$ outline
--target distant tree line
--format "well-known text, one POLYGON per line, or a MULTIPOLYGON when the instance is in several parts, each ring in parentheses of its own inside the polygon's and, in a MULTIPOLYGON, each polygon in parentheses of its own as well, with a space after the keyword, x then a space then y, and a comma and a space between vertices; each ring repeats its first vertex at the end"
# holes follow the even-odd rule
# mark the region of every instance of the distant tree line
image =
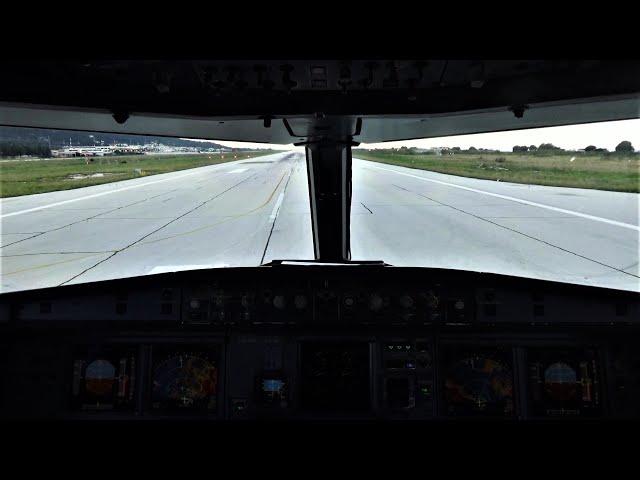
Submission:
POLYGON ((29 156, 46 157, 51 157, 51 150, 48 144, 41 142, 24 140, 26 141, 12 140, 0 140, 0 157, 11 157, 27 155, 29 156))
POLYGON ((23 142, 45 142, 55 148, 74 146, 84 146, 122 144, 135 145, 142 145, 150 143, 156 143, 168 146, 179 147, 214 148, 222 148, 222 145, 211 142, 203 142, 178 138, 143 135, 135 135, 110 133, 69 131, 62 130, 18 127, 10 127, 0 126, 0 139, 23 142))
MULTIPOLYGON (((571 150, 565 150, 550 143, 543 143, 538 146, 534 145, 526 146, 521 146, 517 145, 512 147, 513 153, 534 153, 537 155, 553 155, 561 152, 572 153, 578 153, 577 151, 571 150)), ((459 147, 441 148, 440 153, 444 155, 453 155, 462 153, 481 154, 488 154, 501 153, 501 150, 478 148, 471 146, 466 150, 459 147)), ((403 146, 399 148, 379 149, 375 149, 376 152, 391 154, 414 155, 423 155, 430 152, 414 147, 409 147, 403 146)), ((634 154, 635 150, 631 142, 626 140, 619 143, 615 148, 615 153, 622 154, 634 154)), ((613 154, 605 148, 599 148, 593 145, 589 145, 584 148, 584 152, 589 153, 600 153, 613 154)))
POLYGON ((529 152, 550 153, 554 153, 564 151, 562 148, 556 146, 551 143, 543 143, 538 146, 533 145, 527 146, 514 146, 512 150, 514 152, 529 152))
MULTIPOLYGON (((512 152, 528 152, 551 153, 556 153, 565 150, 550 143, 544 143, 537 147, 534 145, 528 146, 513 146, 512 152)), ((620 153, 634 153, 635 151, 633 146, 630 141, 625 140, 619 143, 615 148, 615 152, 620 153)), ((608 153, 607 148, 599 148, 593 145, 589 145, 583 149, 584 151, 590 153, 594 152, 601 153, 608 153)))

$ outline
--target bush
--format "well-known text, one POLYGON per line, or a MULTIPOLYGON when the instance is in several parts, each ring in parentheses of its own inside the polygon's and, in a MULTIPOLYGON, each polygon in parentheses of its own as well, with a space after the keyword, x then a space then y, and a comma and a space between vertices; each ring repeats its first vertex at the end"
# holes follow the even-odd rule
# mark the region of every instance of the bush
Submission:
POLYGON ((621 142, 615 147, 615 151, 621 153, 634 153, 634 148, 631 143, 631 142, 626 140, 621 142))

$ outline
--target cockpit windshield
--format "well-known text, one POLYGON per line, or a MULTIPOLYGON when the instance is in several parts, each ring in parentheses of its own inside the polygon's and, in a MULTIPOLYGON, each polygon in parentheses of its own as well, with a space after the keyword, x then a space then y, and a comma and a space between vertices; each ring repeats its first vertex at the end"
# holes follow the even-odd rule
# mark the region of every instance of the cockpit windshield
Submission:
MULTIPOLYGON (((314 251, 305 148, 173 138, 11 127, 0 127, 0 188, 1 292, 6 292, 184 270, 261 265, 276 260, 313 260, 314 251)), ((366 145, 353 148, 350 240, 352 260, 379 260, 394 266, 432 267, 487 272, 628 290, 640 291, 639 250, 640 119, 366 145)))

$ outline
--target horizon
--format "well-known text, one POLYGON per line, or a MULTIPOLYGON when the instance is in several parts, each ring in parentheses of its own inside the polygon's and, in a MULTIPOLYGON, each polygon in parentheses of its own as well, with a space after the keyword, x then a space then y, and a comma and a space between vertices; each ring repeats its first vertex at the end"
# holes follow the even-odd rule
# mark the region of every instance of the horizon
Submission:
MULTIPOLYGON (((403 146, 422 148, 445 148, 460 147, 463 151, 473 146, 478 149, 482 148, 504 152, 511 152, 514 145, 525 146, 534 145, 538 146, 543 143, 550 143, 565 150, 576 151, 591 145, 613 151, 620 142, 627 140, 631 142, 636 152, 640 150, 640 118, 634 119, 548 127, 460 135, 374 143, 361 143, 358 148, 367 149, 384 149, 399 148, 403 146)), ((217 140, 201 140, 207 142, 213 142, 233 148, 279 149, 288 150, 302 149, 305 147, 294 147, 292 143, 287 145, 217 140)))

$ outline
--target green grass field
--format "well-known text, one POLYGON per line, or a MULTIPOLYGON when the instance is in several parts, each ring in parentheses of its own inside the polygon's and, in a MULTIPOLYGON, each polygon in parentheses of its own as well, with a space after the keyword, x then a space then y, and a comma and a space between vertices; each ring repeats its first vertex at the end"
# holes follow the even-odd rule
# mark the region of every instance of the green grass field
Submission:
POLYGON ((357 150, 353 152, 353 157, 384 163, 437 172, 468 177, 518 183, 593 189, 640 193, 640 156, 636 154, 631 156, 570 153, 544 155, 509 153, 474 154, 462 153, 438 156, 433 154, 417 155, 357 150))
POLYGON ((9 160, 0 162, 0 197, 9 197, 71 189, 187 169, 268 155, 275 151, 267 150, 263 151, 216 154, 170 155, 145 155, 94 157, 92 162, 87 163, 87 158, 25 160, 9 160), (102 174, 105 176, 93 177, 89 175, 102 174), (72 176, 85 177, 73 179, 72 176))

